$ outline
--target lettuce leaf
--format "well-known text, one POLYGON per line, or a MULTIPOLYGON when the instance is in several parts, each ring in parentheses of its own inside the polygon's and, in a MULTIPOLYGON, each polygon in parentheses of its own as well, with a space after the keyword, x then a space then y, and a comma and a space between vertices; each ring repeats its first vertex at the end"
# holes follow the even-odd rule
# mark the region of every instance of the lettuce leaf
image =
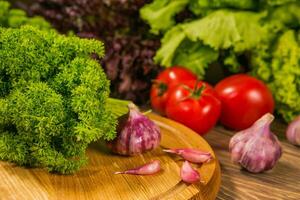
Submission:
POLYGON ((277 109, 280 114, 288 121, 290 121, 300 113, 300 43, 296 40, 296 36, 294 31, 291 30, 286 32, 280 37, 277 45, 275 50, 273 54, 273 58, 271 68, 273 77, 273 80, 270 84, 270 86, 273 91, 275 95, 275 98, 278 104, 277 109))
POLYGON ((225 57, 223 62, 224 66, 226 66, 230 72, 236 73, 240 72, 240 69, 241 65, 236 54, 235 54, 231 49, 226 57, 225 57))
POLYGON ((294 27, 296 28, 300 26, 300 2, 298 3, 296 3, 286 4, 282 6, 276 7, 276 8, 271 10, 268 18, 267 19, 269 23, 269 24, 273 25, 274 23, 276 25, 275 29, 284 29, 288 27, 294 27))
POLYGON ((169 67, 175 65, 179 65, 184 66, 195 72, 199 77, 203 77, 205 73, 205 69, 207 68, 209 64, 218 59, 218 52, 207 46, 200 43, 196 43, 188 39, 181 25, 179 25, 174 27, 169 31, 165 35, 165 36, 162 40, 162 46, 157 52, 155 57, 155 61, 166 67, 169 67))
POLYGON ((166 66, 171 66, 173 62, 173 58, 176 50, 184 39, 185 39, 186 35, 185 34, 182 30, 180 25, 179 25, 177 26, 176 26, 171 29, 166 33, 161 42, 162 44, 161 48, 157 51, 156 55, 154 58, 155 62, 158 63, 163 66, 168 67, 166 66))
POLYGON ((173 60, 172 65, 187 66, 192 71, 197 74, 199 78, 204 78, 205 72, 209 65, 211 63, 217 60, 219 55, 218 51, 214 50, 208 46, 204 45, 200 43, 196 43, 189 40, 185 40, 187 41, 183 41, 175 53, 174 59, 173 60))
POLYGON ((235 52, 239 52, 247 50, 253 48, 268 36, 267 29, 260 24, 260 20, 267 14, 263 13, 258 13, 243 11, 237 12, 229 10, 219 10, 212 13, 205 17, 183 25, 183 29, 187 36, 190 40, 195 41, 200 40, 205 44, 217 50, 222 49, 234 48, 235 52))
MULTIPOLYGON (((205 75, 203 69, 218 58, 218 50, 223 49, 232 49, 236 52, 241 52, 253 48, 268 37, 271 34, 267 34, 267 29, 259 24, 259 20, 266 15, 264 13, 242 12, 235 12, 227 10, 220 10, 210 14, 206 17, 191 22, 180 24, 167 31, 162 40, 162 46, 157 52, 155 59, 156 62, 163 66, 170 66, 176 64, 180 64, 189 68, 196 72, 201 76, 205 75), (184 41, 190 41, 188 45, 182 43, 184 41)), ((236 61, 235 63, 227 61, 227 64, 234 64, 236 69, 236 61)))
POLYGON ((274 95, 277 105, 277 112, 283 116, 286 121, 290 121, 294 119, 300 112, 300 44, 298 40, 296 35, 297 33, 293 30, 288 30, 280 36, 271 54, 267 54, 261 51, 254 56, 253 65, 257 68, 253 71, 255 75, 261 78, 266 82, 267 82, 274 95), (260 59, 256 58, 260 56, 260 59))
POLYGON ((150 25, 151 29, 150 31, 154 34, 159 34, 159 32, 164 31, 165 31, 171 27, 176 24, 175 23, 174 16, 178 13, 184 9, 189 2, 189 0, 155 0, 150 4, 148 4, 141 9, 140 12, 141 18, 146 21, 150 25))
POLYGON ((286 4, 292 2, 297 2, 297 0, 267 0, 267 3, 272 6, 276 6, 286 4))
POLYGON ((192 0, 193 2, 193 6, 196 6, 197 3, 199 9, 200 8, 208 8, 212 9, 223 8, 229 8, 248 9, 252 9, 256 8, 259 2, 256 0, 192 0))

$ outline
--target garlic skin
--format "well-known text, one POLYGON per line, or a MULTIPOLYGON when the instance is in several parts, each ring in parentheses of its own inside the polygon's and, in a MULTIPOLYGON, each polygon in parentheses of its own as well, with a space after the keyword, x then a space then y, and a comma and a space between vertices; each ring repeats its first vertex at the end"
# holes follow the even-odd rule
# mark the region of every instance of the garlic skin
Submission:
POLYGON ((282 154, 282 149, 279 141, 277 137, 270 130, 270 125, 274 118, 273 114, 267 113, 259 119, 249 128, 239 132, 234 135, 231 139, 229 145, 229 150, 231 153, 231 160, 235 163, 240 164, 244 168, 250 172, 254 173, 258 173, 272 169, 281 156, 282 154))
POLYGON ((292 144, 299 146, 300 146, 300 116, 299 116, 293 120, 288 126, 286 133, 287 140, 292 144))
POLYGON ((118 136, 114 140, 108 143, 108 145, 114 153, 131 156, 143 153, 150 150, 154 149, 159 146, 161 140, 161 136, 159 127, 151 120, 140 112, 136 106, 132 103, 128 104, 129 112, 126 116, 123 116, 119 121, 118 130, 117 128, 118 136))
POLYGON ((192 168, 192 167, 188 161, 185 161, 182 166, 180 172, 181 179, 186 183, 196 183, 200 181, 200 175, 198 171, 192 168))

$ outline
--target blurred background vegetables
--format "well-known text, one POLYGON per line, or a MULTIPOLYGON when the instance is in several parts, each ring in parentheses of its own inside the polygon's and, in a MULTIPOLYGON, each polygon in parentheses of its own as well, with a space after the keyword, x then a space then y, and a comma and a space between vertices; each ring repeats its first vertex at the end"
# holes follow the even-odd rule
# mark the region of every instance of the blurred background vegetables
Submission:
POLYGON ((162 69, 158 66, 168 67, 176 65, 184 66, 194 72, 200 78, 214 84, 226 76, 237 73, 248 73, 265 82, 272 92, 276 103, 276 112, 288 123, 300 114, 300 63, 300 48, 299 39, 300 17, 300 2, 296 0, 240 0, 148 0, 144 1, 138 0, 131 1, 127 0, 73 0, 12 0, 13 5, 24 10, 31 16, 38 14, 44 16, 55 28, 64 33, 72 32, 82 37, 91 37, 103 40, 106 47, 106 56, 101 62, 108 77, 111 81, 111 96, 125 99, 130 99, 139 104, 149 104, 149 93, 152 81, 162 69))
POLYGON ((159 39, 148 33, 148 26, 139 18, 139 8, 152 1, 149 0, 58 0, 15 0, 14 5, 27 11, 28 15, 41 15, 51 22, 55 28, 64 33, 71 31, 82 37, 95 38, 101 39, 105 44, 106 50, 106 56, 101 62, 109 79, 111 80, 111 95, 114 97, 133 100, 136 103, 143 104, 148 102, 151 83, 151 79, 154 79, 160 69, 158 65, 154 63, 152 59, 160 45, 159 39))
POLYGON ((20 9, 13 9, 8 1, 0 1, 0 26, 2 27, 6 27, 17 28, 23 25, 29 25, 37 27, 37 28, 46 30, 51 29, 51 26, 49 22, 48 22, 43 18, 38 16, 30 17, 27 16, 26 12, 20 9))
POLYGON ((199 76, 203 78, 213 77, 215 79, 223 77, 233 73, 244 72, 248 72, 267 83, 274 95, 276 102, 276 107, 277 111, 286 121, 290 121, 300 113, 300 56, 299 52, 300 2, 296 0, 264 0, 260 1, 252 0, 244 0, 240 1, 230 0, 214 0, 210 1, 196 0, 155 0, 151 3, 146 5, 140 10, 141 16, 151 27, 150 32, 154 34, 162 36, 161 45, 154 58, 155 62, 165 67, 176 65, 184 66, 195 72, 199 76), (191 13, 180 23, 176 22, 176 16, 183 11, 191 13), (213 71, 213 75, 208 74, 213 71))

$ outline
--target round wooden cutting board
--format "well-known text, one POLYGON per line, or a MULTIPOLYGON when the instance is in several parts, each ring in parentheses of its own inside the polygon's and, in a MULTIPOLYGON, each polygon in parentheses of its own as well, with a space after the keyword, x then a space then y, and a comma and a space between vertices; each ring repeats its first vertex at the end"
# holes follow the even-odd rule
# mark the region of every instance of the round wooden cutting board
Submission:
POLYGON ((161 147, 151 152, 141 155, 133 157, 126 157, 113 155, 100 143, 94 143, 88 148, 89 164, 73 175, 64 175, 50 174, 42 169, 28 169, 20 167, 4 162, 0 162, 0 199, 26 200, 27 199, 62 199, 66 200, 85 199, 97 199, 102 200, 117 199, 126 200, 163 199, 170 199, 174 200, 178 199, 201 199, 206 200, 215 199, 220 186, 220 169, 218 161, 215 159, 211 162, 198 166, 194 165, 194 168, 198 168, 204 183, 194 184, 186 184, 181 181, 179 174, 180 168, 183 162, 180 158, 163 152, 162 148, 178 148, 182 147, 195 148, 210 152, 215 156, 213 151, 203 138, 184 126, 177 123, 154 114, 148 116, 160 126, 162 133, 161 147), (121 171, 142 165, 154 159, 160 160, 162 165, 162 171, 157 174, 146 176, 124 175, 114 175, 114 172, 121 171))

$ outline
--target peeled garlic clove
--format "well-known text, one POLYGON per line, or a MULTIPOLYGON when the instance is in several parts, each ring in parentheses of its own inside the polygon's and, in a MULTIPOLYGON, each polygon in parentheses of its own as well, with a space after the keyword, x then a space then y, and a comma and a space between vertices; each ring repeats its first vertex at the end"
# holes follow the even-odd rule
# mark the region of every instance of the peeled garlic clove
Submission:
POLYGON ((192 167, 188 161, 185 161, 182 166, 180 172, 181 179, 186 183, 196 183, 200 181, 200 175, 198 171, 192 168, 192 167))
POLYGON ((108 143, 108 147, 115 153, 122 155, 131 155, 129 156, 140 154, 150 150, 154 149, 159 146, 161 138, 160 130, 158 126, 151 120, 146 116, 142 114, 134 104, 131 103, 128 105, 129 111, 128 115, 122 117, 119 121, 118 129, 117 138, 112 141, 108 143))
POLYGON ((229 148, 231 153, 231 157, 232 161, 239 164, 244 168, 249 171, 253 173, 259 173, 268 170, 272 169, 281 156, 282 150, 279 141, 275 135, 270 131, 270 125, 274 118, 272 114, 267 113, 258 120, 249 128, 239 132, 232 137, 230 141, 229 148))
POLYGON ((182 148, 178 148, 176 149, 165 149, 162 151, 166 152, 176 154, 180 156, 184 159, 193 163, 206 163, 212 160, 212 155, 208 152, 204 152, 196 149, 182 148))
POLYGON ((156 173, 160 171, 161 169, 160 161, 158 160, 153 160, 155 161, 151 161, 151 162, 136 168, 127 170, 126 171, 118 172, 113 173, 115 174, 124 174, 141 175, 151 175, 156 173))
POLYGON ((286 134, 287 140, 291 143, 295 145, 299 145, 300 147, 300 116, 298 117, 290 123, 287 129, 286 134))

